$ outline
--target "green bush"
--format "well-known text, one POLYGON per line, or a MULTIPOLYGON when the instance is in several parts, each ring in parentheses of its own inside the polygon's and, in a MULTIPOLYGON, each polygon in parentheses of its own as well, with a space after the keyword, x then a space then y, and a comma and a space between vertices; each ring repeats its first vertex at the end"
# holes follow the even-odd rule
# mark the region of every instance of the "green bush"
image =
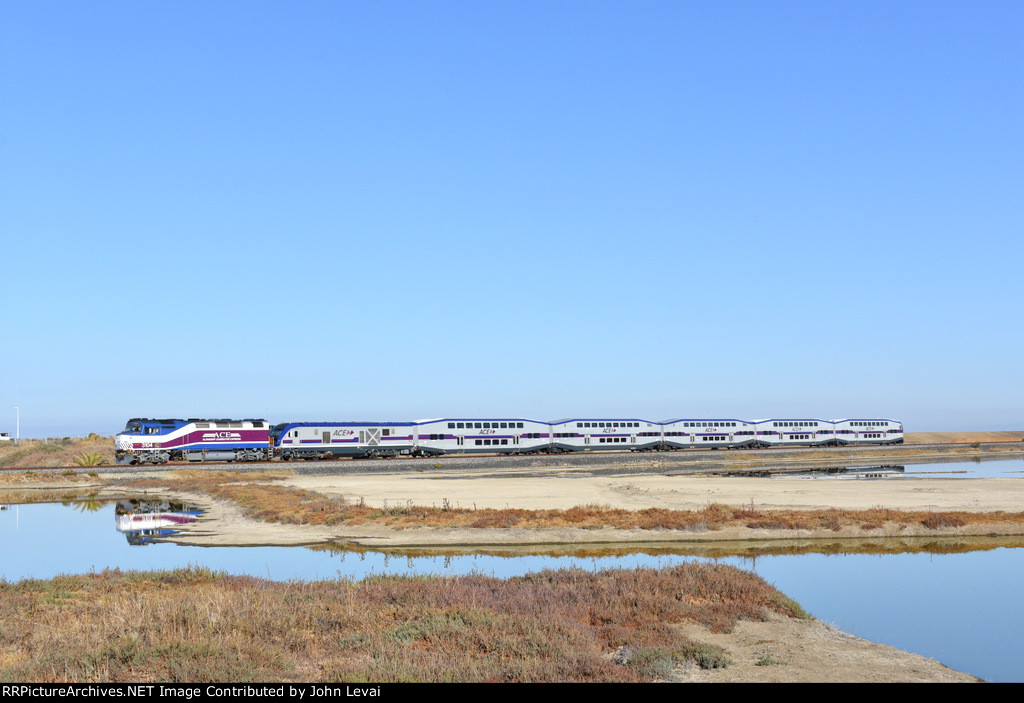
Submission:
POLYGON ((73 459, 74 463, 78 466, 83 467, 97 466, 103 464, 103 458, 101 452, 83 452, 73 459))

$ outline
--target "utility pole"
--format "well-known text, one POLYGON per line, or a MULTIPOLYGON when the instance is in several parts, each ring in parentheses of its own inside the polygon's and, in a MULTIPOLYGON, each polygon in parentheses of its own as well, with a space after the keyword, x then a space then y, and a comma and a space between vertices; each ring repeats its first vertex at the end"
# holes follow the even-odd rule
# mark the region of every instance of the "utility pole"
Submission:
POLYGON ((20 442, 20 409, 18 406, 14 406, 17 413, 16 418, 16 436, 15 443, 20 442))

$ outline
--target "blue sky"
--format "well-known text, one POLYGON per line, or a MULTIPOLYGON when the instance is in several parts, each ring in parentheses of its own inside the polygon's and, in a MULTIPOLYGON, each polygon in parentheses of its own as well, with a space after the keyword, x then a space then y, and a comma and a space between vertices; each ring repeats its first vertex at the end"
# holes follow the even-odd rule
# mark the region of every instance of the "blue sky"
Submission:
POLYGON ((902 420, 909 431, 1019 429, 1023 426, 1024 263, 1024 4, 1018 2, 689 2, 107 2, 85 3, 8 0, 0 6, 0 224, 5 271, 0 280, 0 430, 13 432, 18 405, 23 436, 113 433, 130 417, 259 417, 282 420, 417 419, 448 416, 598 417, 887 417, 902 420))

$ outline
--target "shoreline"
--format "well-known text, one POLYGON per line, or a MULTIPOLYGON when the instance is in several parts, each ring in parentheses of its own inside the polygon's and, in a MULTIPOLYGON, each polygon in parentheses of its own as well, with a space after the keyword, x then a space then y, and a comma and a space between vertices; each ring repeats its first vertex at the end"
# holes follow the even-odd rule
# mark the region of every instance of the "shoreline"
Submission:
MULTIPOLYGON (((767 458, 792 463, 792 458, 746 456, 729 461, 704 457, 656 457, 595 467, 551 459, 492 466, 457 465, 458 471, 421 462, 413 469, 383 464, 374 472, 344 472, 344 464, 332 464, 333 474, 305 465, 301 474, 278 464, 260 468, 279 475, 278 484, 317 492, 333 500, 358 501, 372 506, 448 505, 466 508, 567 509, 583 505, 640 510, 648 507, 691 511, 715 504, 803 510, 888 508, 894 510, 994 512, 1020 512, 1024 503, 1024 478, 886 478, 880 479, 710 476, 700 471, 717 470, 721 464, 768 465, 767 458)), ((670 530, 554 528, 394 528, 376 525, 318 526, 269 523, 246 517, 238 505, 205 494, 125 485, 132 478, 157 479, 179 467, 130 472, 97 470, 97 479, 21 484, 20 492, 92 492, 101 498, 170 495, 205 508, 203 517, 170 541, 197 546, 320 546, 421 554, 467 553, 549 553, 687 550, 712 556, 765 552, 928 549, 930 543, 950 544, 966 549, 1024 545, 1024 525, 1011 523, 934 528, 886 525, 872 529, 796 530, 726 527, 719 530, 670 530)), ((854 637, 819 621, 772 617, 762 621, 741 621, 732 632, 717 635, 690 623, 678 625, 692 639, 722 647, 734 661, 728 668, 707 670, 685 665, 673 673, 671 681, 718 682, 977 682, 981 679, 923 656, 854 637)), ((824 465, 820 456, 802 458, 804 462, 824 465)), ((1017 449, 996 458, 1019 458, 1017 449)), ((909 463, 909 452, 899 455, 899 463, 909 463)), ((849 464, 847 456, 831 460, 849 464)), ((0 487, 10 495, 15 486, 0 487)))
MULTIPOLYGON (((933 512, 1018 513, 1024 510, 1024 472, 1020 478, 936 478, 896 474, 888 478, 816 477, 781 475, 754 477, 734 475, 741 471, 897 462, 901 464, 998 460, 1024 458, 1024 448, 1000 446, 971 449, 956 444, 922 451, 912 445, 831 450, 671 453, 652 455, 598 455, 495 457, 460 457, 458 461, 387 460, 215 466, 208 470, 273 474, 277 485, 323 494, 329 500, 383 509, 415 506, 434 509, 559 510, 588 507, 636 511, 650 509, 698 511, 714 504, 762 510, 888 510, 933 512)), ((649 546, 712 543, 914 540, 946 538, 1018 537, 1024 535, 1024 523, 1007 522, 931 528, 909 524, 805 530, 735 527, 708 530, 502 527, 498 528, 416 527, 391 528, 380 524, 327 526, 268 522, 246 517, 237 505, 204 494, 157 487, 133 488, 127 484, 139 478, 157 482, 179 470, 204 471, 206 466, 175 465, 160 467, 95 467, 95 482, 81 476, 43 481, 0 484, 0 492, 51 490, 95 491, 99 497, 173 495, 206 508, 201 521, 184 529, 174 542, 199 546, 304 546, 334 542, 372 549, 436 549, 590 547, 614 545, 649 546)))
MULTIPOLYGON (((858 527, 844 527, 840 529, 796 530, 738 527, 725 527, 715 530, 670 530, 554 527, 550 528, 514 527, 505 528, 421 527, 396 528, 380 525, 327 526, 269 523, 246 517, 238 506, 200 494, 171 491, 181 500, 203 506, 207 511, 197 523, 184 527, 173 542, 195 546, 306 546, 318 544, 341 543, 366 549, 422 549, 462 551, 485 548, 503 548, 519 551, 533 549, 584 547, 631 547, 666 548, 683 544, 742 543, 755 548, 760 543, 861 542, 897 539, 915 541, 957 538, 1024 537, 1024 524, 1001 523, 929 528, 921 526, 883 525, 869 531, 858 527)), ((968 502, 944 500, 948 496, 932 494, 927 507, 916 506, 912 509, 935 511, 968 510, 983 512, 1006 509, 1002 499, 989 508, 971 498, 968 502)), ((291 485, 331 495, 321 481, 285 481, 291 485)), ((680 510, 700 509, 707 504, 682 503, 668 506, 680 510)), ((998 484, 972 488, 971 494, 999 489, 998 484)), ((848 509, 876 507, 873 503, 849 502, 848 509)), ((514 507, 524 507, 530 503, 529 497, 507 502, 514 507)), ((748 500, 732 502, 716 498, 715 503, 747 506, 748 500)), ((1024 496, 1024 479, 1012 494, 1024 496)), ((749 479, 753 481, 803 481, 799 479, 749 479)), ((399 504, 384 497, 378 504, 399 504)), ((163 494, 167 492, 151 488, 148 494, 163 494)), ((911 509, 910 505, 890 506, 894 509, 911 509)), ((758 502, 757 508, 772 508, 758 502)), ((953 479, 959 483, 974 479, 953 479)), ((1007 479, 984 479, 988 481, 1003 481, 1007 479)), ((778 490, 791 491, 787 485, 778 490)))

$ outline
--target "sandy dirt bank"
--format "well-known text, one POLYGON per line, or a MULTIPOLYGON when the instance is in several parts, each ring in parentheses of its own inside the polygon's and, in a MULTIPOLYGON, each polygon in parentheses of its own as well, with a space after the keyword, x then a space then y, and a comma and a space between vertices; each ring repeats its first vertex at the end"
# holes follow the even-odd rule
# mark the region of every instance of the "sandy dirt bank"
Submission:
POLYGON ((933 659, 856 637, 816 620, 798 620, 774 615, 766 622, 740 621, 731 633, 715 634, 698 625, 690 623, 682 626, 683 633, 693 640, 722 647, 733 662, 726 668, 706 670, 691 666, 677 671, 678 681, 713 683, 961 683, 981 682, 976 676, 954 670, 933 659))
MULTIPOLYGON (((335 500, 381 508, 417 506, 475 509, 567 509, 578 506, 634 510, 653 508, 673 510, 700 510, 714 504, 760 510, 884 509, 939 512, 956 511, 1019 513, 1024 510, 1024 478, 813 478, 785 476, 754 478, 679 474, 603 472, 599 475, 560 466, 531 466, 526 476, 522 468, 447 471, 422 469, 360 474, 341 473, 301 475, 284 471, 278 474, 285 485, 315 491, 335 500)), ((204 518, 175 539, 196 546, 312 545, 331 541, 374 549, 459 550, 483 547, 527 548, 533 551, 553 546, 644 545, 687 543, 774 543, 797 540, 932 539, 942 537, 1024 536, 1021 525, 1008 522, 933 529, 911 525, 883 525, 873 529, 854 527, 823 531, 729 527, 713 530, 663 530, 592 528, 527 528, 483 529, 414 527, 400 530, 377 524, 322 526, 270 523, 248 518, 233 504, 211 499, 208 495, 182 493, 179 488, 175 494, 206 509, 204 518)), ((80 478, 64 488, 98 492, 103 498, 137 495, 144 491, 98 480, 94 483, 80 478)), ((35 486, 30 478, 0 487, 6 501, 27 500, 37 490, 60 491, 62 486, 51 481, 35 486)), ((163 469, 146 473, 148 479, 170 474, 163 469)), ((167 494, 160 486, 145 489, 147 494, 167 494)))
POLYGON ((314 476, 297 476, 287 479, 287 484, 380 507, 406 504, 476 508, 564 509, 585 505, 630 509, 659 508, 686 510, 700 509, 711 503, 746 506, 752 503, 759 508, 826 509, 830 507, 852 509, 879 507, 907 510, 1019 511, 1024 508, 1024 479, 983 478, 973 479, 921 478, 855 479, 777 477, 759 478, 647 474, 593 476, 565 474, 556 467, 529 477, 528 481, 519 475, 500 476, 492 472, 445 473, 433 472, 314 476))
MULTIPOLYGON (((321 493, 336 500, 383 508, 419 506, 473 509, 568 509, 579 505, 633 510, 646 509, 699 510, 713 504, 758 509, 885 509, 912 511, 1024 512, 1024 478, 885 478, 881 479, 769 477, 762 478, 610 472, 596 475, 563 467, 533 467, 525 477, 522 468, 453 471, 425 470, 356 474, 284 475, 284 484, 321 493)), ((182 495, 206 508, 204 519, 176 540, 193 545, 308 545, 332 541, 369 548, 460 549, 487 546, 539 548, 552 545, 573 546, 724 542, 769 542, 787 540, 931 539, 941 537, 1021 536, 1024 532, 1020 524, 1005 523, 931 529, 921 526, 885 525, 869 530, 851 526, 838 530, 783 530, 730 527, 714 530, 673 530, 548 528, 467 529, 418 527, 398 530, 381 525, 329 526, 293 525, 261 522, 246 517, 233 504, 216 502, 204 495, 182 495)))

